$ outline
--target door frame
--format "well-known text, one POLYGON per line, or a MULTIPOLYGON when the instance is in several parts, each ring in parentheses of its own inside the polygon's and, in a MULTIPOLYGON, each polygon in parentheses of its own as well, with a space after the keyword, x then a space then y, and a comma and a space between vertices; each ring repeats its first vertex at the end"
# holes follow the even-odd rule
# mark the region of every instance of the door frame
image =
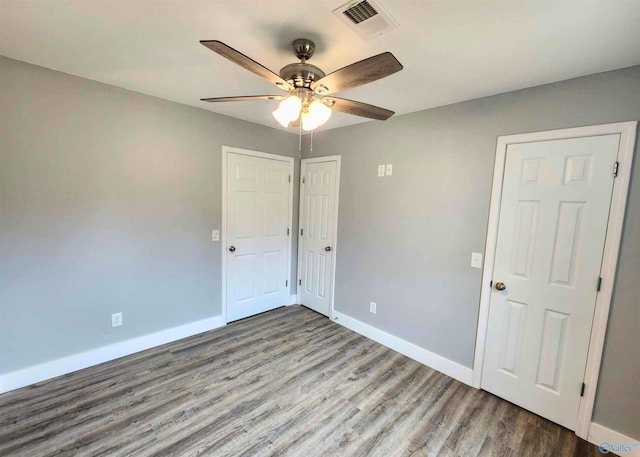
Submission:
POLYGON ((511 135, 498 137, 496 152, 481 287, 480 304, 473 370, 473 387, 481 388, 482 372, 487 332, 494 267, 507 147, 512 144, 537 142, 616 134, 620 135, 618 154, 618 173, 614 182, 601 269, 602 285, 597 295, 584 379, 586 386, 583 398, 581 397, 575 432, 580 438, 587 439, 591 422, 601 363, 609 312, 614 285, 624 219, 636 137, 637 121, 634 121, 511 135))
POLYGON ((268 159, 280 161, 289 163, 289 172, 290 176, 289 185, 288 226, 290 229, 288 247, 287 245, 288 267, 287 271, 288 275, 287 297, 284 305, 288 305, 291 292, 292 241, 293 205, 294 158, 275 154, 222 145, 222 205, 221 242, 221 263, 222 271, 221 300, 222 316, 225 323, 228 323, 227 316, 227 292, 226 288, 227 270, 227 258, 226 254, 227 238, 227 159, 229 154, 236 154, 268 159))
MULTIPOLYGON (((300 181, 299 204, 299 229, 302 223, 304 198, 303 200, 304 189, 302 181, 305 175, 305 164, 312 163, 336 161, 336 186, 333 230, 333 252, 331 270, 332 268, 332 276, 330 296, 329 319, 333 319, 334 314, 335 292, 335 280, 338 238, 338 216, 341 167, 341 155, 333 155, 320 157, 301 159, 300 181)), ((300 303, 301 294, 299 289, 300 285, 302 260, 301 240, 298 235, 298 257, 297 278, 298 282, 296 286, 296 302, 300 303)))

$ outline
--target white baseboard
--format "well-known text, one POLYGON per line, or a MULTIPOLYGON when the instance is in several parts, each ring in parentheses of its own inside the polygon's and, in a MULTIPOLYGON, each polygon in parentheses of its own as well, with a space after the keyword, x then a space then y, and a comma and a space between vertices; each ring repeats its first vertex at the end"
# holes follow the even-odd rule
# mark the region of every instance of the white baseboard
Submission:
POLYGON ((425 365, 468 385, 472 385, 473 375, 473 370, 407 341, 376 328, 358 320, 334 310, 332 314, 334 321, 343 326, 413 359, 425 365))
POLYGON ((295 294, 291 295, 290 294, 288 305, 293 305, 298 303, 297 299, 297 295, 295 294))
POLYGON ((83 352, 19 370, 0 375, 0 393, 4 393, 12 390, 79 370, 158 346, 211 330, 226 325, 222 316, 220 315, 172 328, 83 352))
POLYGON ((640 440, 634 439, 596 423, 592 422, 589 430, 588 441, 601 447, 601 453, 606 454, 609 452, 602 452, 607 450, 612 454, 618 455, 621 457, 640 457, 640 440))

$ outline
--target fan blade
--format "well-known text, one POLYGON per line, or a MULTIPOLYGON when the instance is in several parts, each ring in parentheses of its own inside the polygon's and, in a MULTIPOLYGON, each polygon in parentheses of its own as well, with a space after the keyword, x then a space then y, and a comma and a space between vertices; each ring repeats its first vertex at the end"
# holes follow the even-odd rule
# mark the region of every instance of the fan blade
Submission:
POLYGON ((311 88, 321 95, 329 94, 357 87, 362 85, 367 84, 395 73, 403 69, 402 64, 389 52, 385 52, 342 68, 325 76, 312 84, 311 88))
POLYGON ((199 42, 213 51, 248 70, 283 89, 288 90, 292 89, 289 83, 273 72, 252 59, 227 45, 217 40, 204 40, 199 42))
POLYGON ((395 112, 387 109, 364 103, 350 100, 333 97, 325 97, 321 99, 333 110, 353 115, 380 120, 386 120, 395 114, 395 112), (334 104, 330 104, 332 100, 334 104))
POLYGON ((246 101, 269 100, 281 100, 285 97, 277 95, 257 95, 253 96, 234 96, 230 97, 208 98, 204 98, 200 101, 213 102, 225 102, 246 101))

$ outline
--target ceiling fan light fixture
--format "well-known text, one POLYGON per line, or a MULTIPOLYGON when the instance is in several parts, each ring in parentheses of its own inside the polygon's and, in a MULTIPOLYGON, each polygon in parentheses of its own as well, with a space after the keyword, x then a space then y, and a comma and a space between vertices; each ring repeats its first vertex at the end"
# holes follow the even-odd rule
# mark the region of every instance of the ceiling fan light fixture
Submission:
POLYGON ((276 110, 272 112, 273 117, 284 127, 288 127, 289 123, 298 119, 302 105, 300 98, 295 95, 291 95, 281 102, 276 110))
POLYGON ((316 127, 313 123, 310 114, 308 110, 301 112, 301 125, 303 130, 306 131, 310 131, 315 129, 316 127))
POLYGON ((298 119, 302 106, 302 102, 299 97, 295 95, 291 95, 285 99, 281 102, 278 109, 283 111, 290 121, 294 121, 298 119))
POLYGON ((309 106, 309 114, 311 114, 311 118, 314 119, 318 127, 328 121, 331 116, 331 108, 330 108, 319 100, 313 100, 309 106))
POLYGON ((307 110, 302 112, 302 126, 303 130, 308 131, 313 130, 327 122, 331 116, 332 112, 330 108, 320 101, 316 99, 311 102, 307 110))
POLYGON ((288 127, 291 121, 288 117, 284 111, 279 108, 272 112, 273 116, 279 124, 286 128, 288 127))

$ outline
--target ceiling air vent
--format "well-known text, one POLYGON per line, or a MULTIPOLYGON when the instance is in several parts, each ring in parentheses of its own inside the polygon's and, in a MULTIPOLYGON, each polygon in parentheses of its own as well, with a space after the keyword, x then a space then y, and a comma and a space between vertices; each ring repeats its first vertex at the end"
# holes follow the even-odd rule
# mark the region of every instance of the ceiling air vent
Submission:
POLYGON ((377 10, 366 0, 363 1, 352 6, 342 13, 349 18, 356 25, 378 14, 377 10))
POLYGON ((359 1, 351 1, 334 10, 333 13, 351 28, 357 32, 365 39, 370 39, 381 35, 397 27, 398 23, 385 11, 378 1, 374 0, 363 0, 359 1))

